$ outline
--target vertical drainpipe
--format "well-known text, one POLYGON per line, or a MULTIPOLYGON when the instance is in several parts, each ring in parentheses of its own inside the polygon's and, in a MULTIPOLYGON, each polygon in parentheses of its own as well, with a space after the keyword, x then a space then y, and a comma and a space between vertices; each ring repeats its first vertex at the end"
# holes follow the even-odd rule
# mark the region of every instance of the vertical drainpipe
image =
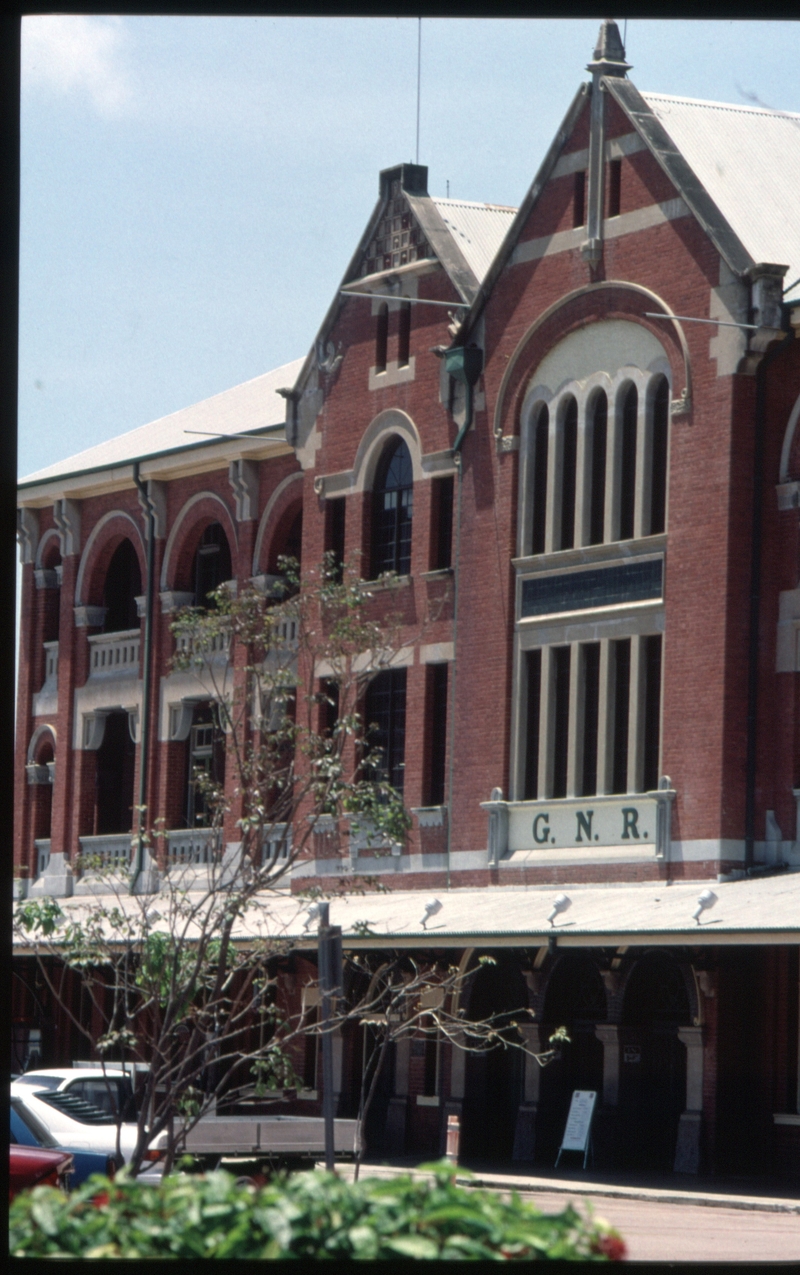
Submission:
POLYGON ((147 519, 147 574, 143 663, 142 717, 140 735, 140 765, 136 847, 134 865, 130 882, 130 893, 134 895, 143 868, 146 813, 148 758, 149 746, 150 701, 154 596, 155 517, 154 506, 145 482, 141 479, 139 462, 134 462, 133 475, 147 519))
POLYGON ((483 368, 483 351, 477 346, 456 346, 446 350, 437 348, 434 352, 445 358, 446 373, 465 386, 465 419, 458 432, 453 448, 458 484, 456 508, 456 546, 454 570, 453 611, 453 669, 451 691, 448 788, 447 854, 446 885, 450 889, 452 841, 454 772, 456 725, 457 634, 460 568, 462 497, 463 485, 463 469, 462 446, 474 418, 474 387, 483 368))
POLYGON ((745 871, 749 873, 754 865, 755 822, 757 754, 758 664, 759 647, 761 584, 761 554, 762 550, 764 441, 766 408, 766 372, 771 364, 794 338, 794 333, 790 330, 781 342, 770 347, 762 357, 756 370, 756 395, 753 482, 752 530, 751 536, 752 550, 749 623, 746 752, 745 862, 745 871))

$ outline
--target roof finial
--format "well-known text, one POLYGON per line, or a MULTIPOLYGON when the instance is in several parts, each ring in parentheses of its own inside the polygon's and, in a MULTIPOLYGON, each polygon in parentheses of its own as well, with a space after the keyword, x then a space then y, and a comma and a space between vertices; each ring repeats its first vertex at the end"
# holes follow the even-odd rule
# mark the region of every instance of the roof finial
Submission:
POLYGON ((586 68, 595 75, 613 76, 624 79, 627 70, 631 69, 625 58, 625 51, 616 22, 611 19, 605 19, 601 26, 592 62, 586 68))

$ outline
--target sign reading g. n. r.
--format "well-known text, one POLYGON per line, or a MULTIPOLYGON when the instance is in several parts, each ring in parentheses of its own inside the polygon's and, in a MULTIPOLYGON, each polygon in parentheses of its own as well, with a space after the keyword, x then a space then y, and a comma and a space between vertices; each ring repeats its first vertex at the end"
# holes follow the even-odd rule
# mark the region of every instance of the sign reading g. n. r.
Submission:
POLYGON ((655 794, 559 799, 544 801, 508 803, 508 850, 600 848, 599 847, 639 848, 663 852, 661 843, 668 832, 668 798, 655 794))

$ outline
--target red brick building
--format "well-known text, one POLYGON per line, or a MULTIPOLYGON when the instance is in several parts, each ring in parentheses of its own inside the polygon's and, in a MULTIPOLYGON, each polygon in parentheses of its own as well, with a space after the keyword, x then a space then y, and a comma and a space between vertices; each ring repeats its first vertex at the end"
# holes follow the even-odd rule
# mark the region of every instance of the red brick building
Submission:
MULTIPOLYGON (((395 570, 403 623, 399 655, 368 684, 366 713, 379 723, 387 770, 414 817, 401 853, 377 857, 344 830, 341 855, 311 851, 293 866, 292 887, 335 886, 332 920, 345 926, 345 946, 405 946, 472 966, 483 951, 497 959, 473 979, 468 1015, 531 1007, 533 1045, 564 1021, 573 1042, 544 1073, 507 1050, 480 1061, 441 1043, 432 1068, 422 1041, 397 1048, 371 1132, 374 1151, 436 1153, 448 1111, 462 1114, 466 1153, 483 1159, 554 1159, 572 1089, 596 1089, 595 1153, 598 1165, 800 1176, 800 932, 799 713, 800 303, 800 119, 777 112, 640 93, 631 82, 615 23, 604 23, 593 62, 519 210, 431 198, 425 168, 407 163, 381 173, 378 201, 307 358, 25 479, 19 492, 24 569, 16 786, 18 891, 78 897, 89 889, 69 869, 82 844, 125 855, 146 736, 145 805, 167 827, 168 862, 202 854, 189 766, 213 758, 206 704, 187 674, 168 673, 171 613, 219 580, 269 577, 287 549, 313 565, 327 549, 359 563, 366 579, 395 570), (348 883, 379 875, 392 893, 348 903, 348 883), (153 559, 150 665, 143 650, 150 545, 153 559), (422 888, 444 905, 429 928, 419 920, 422 888), (365 909, 380 940, 346 933, 365 909), (567 889, 571 906, 549 922, 555 893, 567 889), (713 884, 711 907, 697 911, 698 894, 713 884)), ((345 1110, 360 1051, 354 1039, 338 1050, 336 1087, 345 1110)))

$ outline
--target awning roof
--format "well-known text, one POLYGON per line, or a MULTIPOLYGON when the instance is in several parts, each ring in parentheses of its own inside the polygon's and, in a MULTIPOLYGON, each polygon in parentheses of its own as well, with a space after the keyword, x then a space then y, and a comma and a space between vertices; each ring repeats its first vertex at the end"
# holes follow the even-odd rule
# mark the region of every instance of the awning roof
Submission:
MULTIPOLYGON (((379 947, 539 946, 556 937, 559 946, 679 946, 800 944, 800 873, 789 871, 774 875, 731 882, 656 882, 627 884, 506 887, 471 889, 390 890, 384 893, 346 894, 330 898, 330 924, 342 926, 346 948, 379 947), (717 896, 716 904, 701 914, 699 925, 693 918, 699 895, 709 887, 717 896), (551 928, 547 919, 557 895, 568 895, 572 903, 551 928), (435 898, 443 905, 422 925, 426 904, 435 898)), ((304 928, 310 902, 285 892, 266 896, 237 927, 236 938, 270 937, 315 947, 317 921, 304 928)), ((87 918, 98 902, 113 903, 110 897, 77 896, 58 903, 72 919, 87 918)), ((158 895, 136 900, 124 893, 119 900, 128 910, 142 906, 158 910, 158 895)), ((315 878, 309 884, 324 890, 325 879, 315 878)))

